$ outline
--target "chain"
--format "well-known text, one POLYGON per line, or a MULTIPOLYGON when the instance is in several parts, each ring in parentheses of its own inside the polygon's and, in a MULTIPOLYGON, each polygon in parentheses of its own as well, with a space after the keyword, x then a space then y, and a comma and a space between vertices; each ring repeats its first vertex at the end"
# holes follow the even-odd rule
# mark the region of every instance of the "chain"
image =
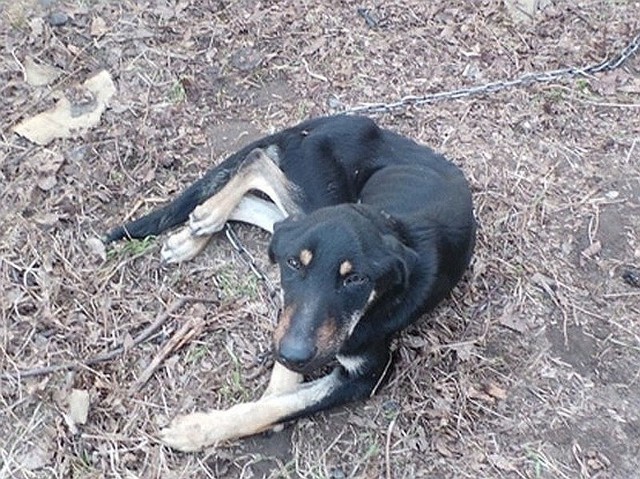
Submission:
MULTIPOLYGON (((473 96, 498 92, 515 87, 548 82, 581 76, 591 76, 595 74, 614 70, 620 67, 640 49, 640 34, 638 34, 620 51, 615 55, 601 62, 584 67, 572 67, 536 73, 528 73, 514 80, 496 81, 476 86, 429 94, 421 96, 407 96, 395 102, 369 104, 344 110, 344 114, 389 112, 410 106, 417 106, 434 103, 438 101, 465 98, 473 96)), ((277 300, 279 291, 270 279, 257 263, 256 259, 242 243, 228 222, 225 227, 225 233, 231 244, 258 279, 266 286, 270 301, 278 310, 277 300)))
POLYGON ((546 83, 558 80, 583 76, 591 76, 598 73, 615 70, 621 66, 640 49, 640 34, 638 34, 621 50, 615 55, 604 61, 584 67, 572 67, 542 72, 524 74, 518 78, 512 80, 496 81, 480 85, 418 96, 406 96, 395 102, 369 104, 344 110, 343 113, 374 113, 389 112, 411 106, 419 106, 434 103, 438 101, 465 98, 473 96, 499 92, 513 87, 526 86, 536 83, 546 83))
POLYGON ((241 241, 230 223, 225 223, 225 233, 230 243, 243 260, 248 266, 257 279, 265 285, 269 297, 269 301, 275 306, 275 310, 278 310, 278 290, 266 273, 260 268, 255 258, 241 241))

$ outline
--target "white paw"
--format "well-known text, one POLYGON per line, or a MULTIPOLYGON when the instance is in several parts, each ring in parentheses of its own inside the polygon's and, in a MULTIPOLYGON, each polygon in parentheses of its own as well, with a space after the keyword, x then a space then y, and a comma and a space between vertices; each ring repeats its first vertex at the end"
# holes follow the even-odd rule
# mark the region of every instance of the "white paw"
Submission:
POLYGON ((189 260, 196 256, 206 245, 211 237, 207 236, 193 237, 189 228, 183 228, 178 232, 170 236, 165 242, 162 248, 161 253, 162 260, 167 263, 177 263, 189 260))
POLYGON ((189 218, 189 228, 193 236, 210 235, 222 230, 229 216, 222 213, 208 203, 205 203, 195 208, 189 218))
POLYGON ((162 441, 167 445, 177 450, 185 452, 194 452, 223 440, 233 438, 232 430, 224 430, 225 419, 224 418, 226 411, 210 411, 206 413, 201 412, 175 417, 168 427, 161 430, 159 436, 162 441))

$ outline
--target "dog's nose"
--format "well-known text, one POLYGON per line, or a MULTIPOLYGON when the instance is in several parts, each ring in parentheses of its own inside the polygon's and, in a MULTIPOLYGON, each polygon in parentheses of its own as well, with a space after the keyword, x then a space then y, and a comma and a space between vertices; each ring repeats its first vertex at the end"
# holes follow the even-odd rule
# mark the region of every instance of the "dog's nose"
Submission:
POLYGON ((298 370, 302 368, 312 360, 316 351, 314 345, 308 345, 303 341, 292 339, 285 337, 281 342, 277 353, 279 361, 283 364, 291 369, 298 370))

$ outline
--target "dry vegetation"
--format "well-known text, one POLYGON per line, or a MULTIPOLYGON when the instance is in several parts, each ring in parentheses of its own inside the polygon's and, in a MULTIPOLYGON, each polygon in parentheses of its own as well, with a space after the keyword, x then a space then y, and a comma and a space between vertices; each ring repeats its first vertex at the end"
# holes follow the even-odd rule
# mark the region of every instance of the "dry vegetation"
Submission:
MULTIPOLYGON (((116 245, 102 258, 91 240, 126 217, 138 215, 169 198, 229 152, 261 133, 348 106, 520 76, 527 72, 594 63, 616 52, 640 31, 640 3, 632 1, 547 2, 531 21, 515 21, 501 1, 312 2, 199 0, 125 2, 22 0, 0 3, 0 285, 0 478, 255 478, 502 477, 525 478, 640 478, 640 57, 636 56, 615 72, 564 82, 544 84, 378 116, 378 120, 445 153, 465 170, 473 187, 480 227, 476 257, 466 279, 443 306, 397 340, 395 373, 375 398, 295 423, 284 431, 192 454, 177 454, 156 443, 155 434, 174 414, 209 406, 222 407, 256 396, 265 384, 270 363, 270 336, 276 313, 263 284, 256 280, 222 235, 195 261, 175 268, 161 265, 156 240, 116 245), (103 68, 111 74, 118 88, 99 124, 77 137, 38 147, 12 133, 19 121, 53 106, 56 91, 66 91, 103 68), (31 86, 22 75, 29 61, 57 68, 59 76, 48 85, 31 86), (66 364, 74 368, 26 377, 25 372, 66 364)), ((264 253, 269 237, 249 227, 238 227, 239 235, 275 280, 264 253)))

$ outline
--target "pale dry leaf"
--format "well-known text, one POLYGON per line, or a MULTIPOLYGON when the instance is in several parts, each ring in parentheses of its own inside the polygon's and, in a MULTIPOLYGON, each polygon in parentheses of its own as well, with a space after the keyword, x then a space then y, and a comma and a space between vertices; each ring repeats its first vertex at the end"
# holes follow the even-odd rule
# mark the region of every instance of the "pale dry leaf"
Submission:
POLYGON ((523 334, 528 331, 528 327, 526 319, 521 315, 514 312, 512 307, 507 310, 505 310, 498 320, 499 324, 518 333, 523 334))
POLYGON ((640 78, 633 78, 625 85, 621 86, 617 88, 617 91, 625 93, 629 93, 640 94, 640 78))
POLYGON ((53 456, 53 451, 48 448, 43 448, 39 446, 35 446, 16 458, 17 462, 26 470, 31 471, 37 470, 42 468, 49 464, 53 456))
POLYGON ((107 261, 107 256, 105 244, 98 238, 90 238, 85 241, 85 244, 91 253, 98 257, 103 261, 107 261))
POLYGON ((587 258, 591 258, 598 254, 601 250, 602 249, 602 245, 600 241, 596 240, 586 248, 582 251, 582 255, 587 258))
POLYGON ((532 22, 538 13, 551 3, 551 0, 504 0, 505 6, 509 14, 515 22, 532 22))
POLYGON ((466 361, 470 360, 473 354, 475 349, 473 344, 460 344, 453 347, 460 361, 466 361))
POLYGON ((491 396, 499 400, 503 400, 507 398, 507 393, 505 389, 499 386, 494 383, 489 383, 485 385, 485 392, 491 396))
POLYGON ((52 189, 57 183, 57 179, 56 179, 55 175, 48 175, 50 176, 45 176, 38 179, 37 184, 38 187, 43 191, 48 191, 52 189))
POLYGON ((68 397, 68 417, 73 424, 84 424, 87 422, 90 404, 90 398, 88 390, 72 389, 72 390, 68 397))
POLYGON ((508 472, 513 472, 517 470, 514 464, 508 459, 501 455, 497 454, 491 454, 487 457, 491 463, 499 469, 508 472))
POLYGON ((57 138, 69 138, 77 136, 98 124, 102 114, 106 108, 109 100, 117 90, 109 72, 103 70, 87 80, 75 90, 85 90, 87 97, 91 98, 90 104, 84 103, 80 105, 75 104, 68 98, 64 96, 57 102, 54 108, 24 120, 13 129, 16 133, 39 145, 45 145, 57 138))
POLYGON ((33 216, 33 221, 37 224, 41 226, 50 227, 54 225, 58 222, 60 218, 56 213, 48 212, 49 213, 44 213, 33 216))
POLYGON ((90 34, 97 37, 101 36, 108 32, 108 29, 105 20, 99 16, 93 18, 90 28, 90 34))
POLYGON ((32 86, 43 86, 48 85, 57 79, 62 74, 61 70, 52 66, 42 63, 36 63, 34 59, 28 56, 25 59, 23 64, 25 81, 32 86))
POLYGON ((41 17, 32 18, 29 22, 29 26, 31 30, 30 35, 31 41, 39 37, 43 34, 44 30, 44 21, 41 17))

